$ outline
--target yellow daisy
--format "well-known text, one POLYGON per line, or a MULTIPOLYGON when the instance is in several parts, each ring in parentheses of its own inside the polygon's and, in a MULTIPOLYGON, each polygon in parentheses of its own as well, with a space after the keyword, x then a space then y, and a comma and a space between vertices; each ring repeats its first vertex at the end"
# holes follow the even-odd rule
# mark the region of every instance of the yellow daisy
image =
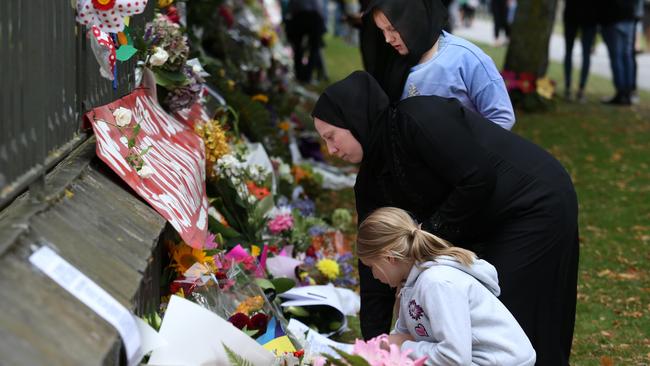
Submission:
POLYGON ((172 259, 173 263, 172 266, 179 274, 183 274, 197 262, 202 264, 209 265, 210 262, 214 262, 212 256, 206 256, 204 250, 192 248, 183 242, 180 244, 175 246, 172 250, 172 259))

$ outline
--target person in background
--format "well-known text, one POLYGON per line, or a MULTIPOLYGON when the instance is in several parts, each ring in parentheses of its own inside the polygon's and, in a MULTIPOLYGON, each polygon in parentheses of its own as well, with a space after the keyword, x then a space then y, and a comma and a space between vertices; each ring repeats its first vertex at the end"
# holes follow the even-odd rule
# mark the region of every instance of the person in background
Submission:
POLYGON ((494 29, 494 42, 495 46, 500 46, 506 43, 510 35, 510 26, 508 22, 508 6, 509 0, 491 0, 491 9, 493 17, 494 29), (501 38, 502 33, 505 37, 501 38))
POLYGON ((325 67, 321 52, 321 48, 323 45, 323 35, 326 31, 324 20, 323 7, 319 0, 289 0, 287 7, 287 16, 285 19, 285 30, 293 51, 294 70, 297 80, 304 83, 308 83, 312 81, 313 73, 317 72, 319 79, 326 78, 325 67), (308 52, 308 60, 306 64, 302 61, 306 51, 308 52), (307 37, 308 49, 305 50, 304 45, 305 36, 307 37))
POLYGON ((460 248, 422 229, 413 220, 406 211, 392 207, 384 207, 376 210, 360 224, 357 239, 357 252, 359 259, 369 267, 376 279, 392 287, 401 287, 399 298, 399 316, 388 340, 403 350, 412 350, 411 358, 426 357, 428 363, 436 365, 449 364, 483 366, 500 366, 504 365, 533 366, 536 359, 535 352, 528 338, 514 317, 497 298, 500 293, 499 282, 495 268, 468 250, 460 248))
POLYGON ((492 59, 478 47, 467 40, 448 33, 442 30, 447 18, 447 10, 440 0, 376 0, 369 5, 364 16, 364 24, 361 47, 364 67, 380 84, 392 102, 419 95, 435 95, 457 99, 468 109, 476 112, 491 121, 506 129, 511 129, 515 122, 515 114, 504 81, 492 59))
POLYGON ((616 94, 612 97, 603 101, 606 104, 627 106, 631 105, 631 99, 634 82, 634 37, 635 11, 637 0, 611 0, 599 2, 599 15, 601 27, 601 33, 608 50, 616 94))
POLYGON ((564 76, 565 86, 564 95, 566 100, 571 100, 572 96, 572 80, 573 66, 572 57, 574 42, 578 33, 580 36, 582 55, 582 64, 580 72, 579 86, 575 98, 580 102, 586 102, 585 89, 588 79, 590 67, 591 51, 597 32, 597 12, 589 0, 565 0, 565 6, 563 14, 565 46, 564 71, 564 76))
POLYGON ((644 16, 644 0, 637 0, 635 11, 634 33, 633 50, 633 67, 634 71, 630 96, 630 100, 632 104, 639 104, 639 97, 637 89, 638 69, 637 58, 637 54, 641 53, 639 44, 638 39, 638 34, 637 30, 644 16))

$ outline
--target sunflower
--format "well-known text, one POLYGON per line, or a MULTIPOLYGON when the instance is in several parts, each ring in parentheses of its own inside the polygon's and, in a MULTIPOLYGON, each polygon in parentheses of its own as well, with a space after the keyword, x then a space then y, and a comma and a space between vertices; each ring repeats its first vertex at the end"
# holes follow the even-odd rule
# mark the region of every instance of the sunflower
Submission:
POLYGON ((174 262, 172 265, 179 274, 183 274, 197 262, 203 264, 209 265, 210 262, 214 262, 212 256, 207 256, 203 250, 193 248, 183 243, 180 244, 175 246, 172 250, 172 261, 174 262))

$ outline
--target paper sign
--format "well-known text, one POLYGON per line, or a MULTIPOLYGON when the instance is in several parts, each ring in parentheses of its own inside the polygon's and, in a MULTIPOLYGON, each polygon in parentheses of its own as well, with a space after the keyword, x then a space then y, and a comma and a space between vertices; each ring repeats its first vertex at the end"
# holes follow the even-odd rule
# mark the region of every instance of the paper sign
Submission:
POLYGON ((136 192, 170 223, 186 243, 195 248, 202 248, 207 238, 208 206, 205 184, 205 151, 202 139, 188 128, 169 115, 142 89, 138 89, 132 93, 110 104, 96 108, 86 114, 86 118, 91 123, 97 139, 97 155, 136 192), (152 174, 146 178, 138 174, 137 170, 127 162, 126 156, 143 153, 142 158, 152 174), (128 141, 137 123, 141 126, 133 148, 129 150, 128 141), (119 130, 118 123, 127 125, 119 130), (122 107, 115 117, 112 113, 122 107))
POLYGON ((137 365, 144 355, 140 337, 139 326, 133 315, 107 292, 48 247, 43 246, 32 254, 29 258, 30 262, 67 291, 69 292, 113 326, 115 327, 123 340, 129 365, 137 365))
POLYGON ((255 365, 264 366, 272 365, 275 358, 273 354, 265 349, 250 337, 214 313, 194 303, 174 295, 170 300, 160 330, 160 335, 171 345, 154 350, 149 360, 149 365, 229 365, 227 354, 222 346, 222 342, 244 359, 255 365))
POLYGON ((271 341, 263 345, 264 348, 270 351, 275 353, 277 355, 281 355, 285 353, 291 353, 296 351, 295 347, 294 347, 289 338, 285 335, 274 339, 271 341))

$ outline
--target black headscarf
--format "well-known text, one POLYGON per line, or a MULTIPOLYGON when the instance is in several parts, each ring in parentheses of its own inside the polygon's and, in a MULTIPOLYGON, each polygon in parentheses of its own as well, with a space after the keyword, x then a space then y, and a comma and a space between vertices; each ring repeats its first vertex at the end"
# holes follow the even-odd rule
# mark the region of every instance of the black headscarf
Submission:
POLYGON ((362 57, 365 69, 376 79, 388 95, 392 103, 400 99, 410 69, 418 63, 424 53, 431 49, 437 41, 448 18, 448 11, 440 0, 375 0, 369 5, 364 14, 361 45, 362 57), (381 10, 399 33, 410 53, 402 57, 390 44, 386 43, 383 34, 375 24, 372 13, 375 8, 381 10))
POLYGON ((319 98, 312 112, 312 116, 320 119, 329 124, 349 130, 361 145, 365 155, 373 149, 374 142, 379 138, 381 116, 385 114, 389 107, 389 101, 387 96, 374 78, 368 73, 361 71, 355 71, 344 79, 329 86, 319 98))

